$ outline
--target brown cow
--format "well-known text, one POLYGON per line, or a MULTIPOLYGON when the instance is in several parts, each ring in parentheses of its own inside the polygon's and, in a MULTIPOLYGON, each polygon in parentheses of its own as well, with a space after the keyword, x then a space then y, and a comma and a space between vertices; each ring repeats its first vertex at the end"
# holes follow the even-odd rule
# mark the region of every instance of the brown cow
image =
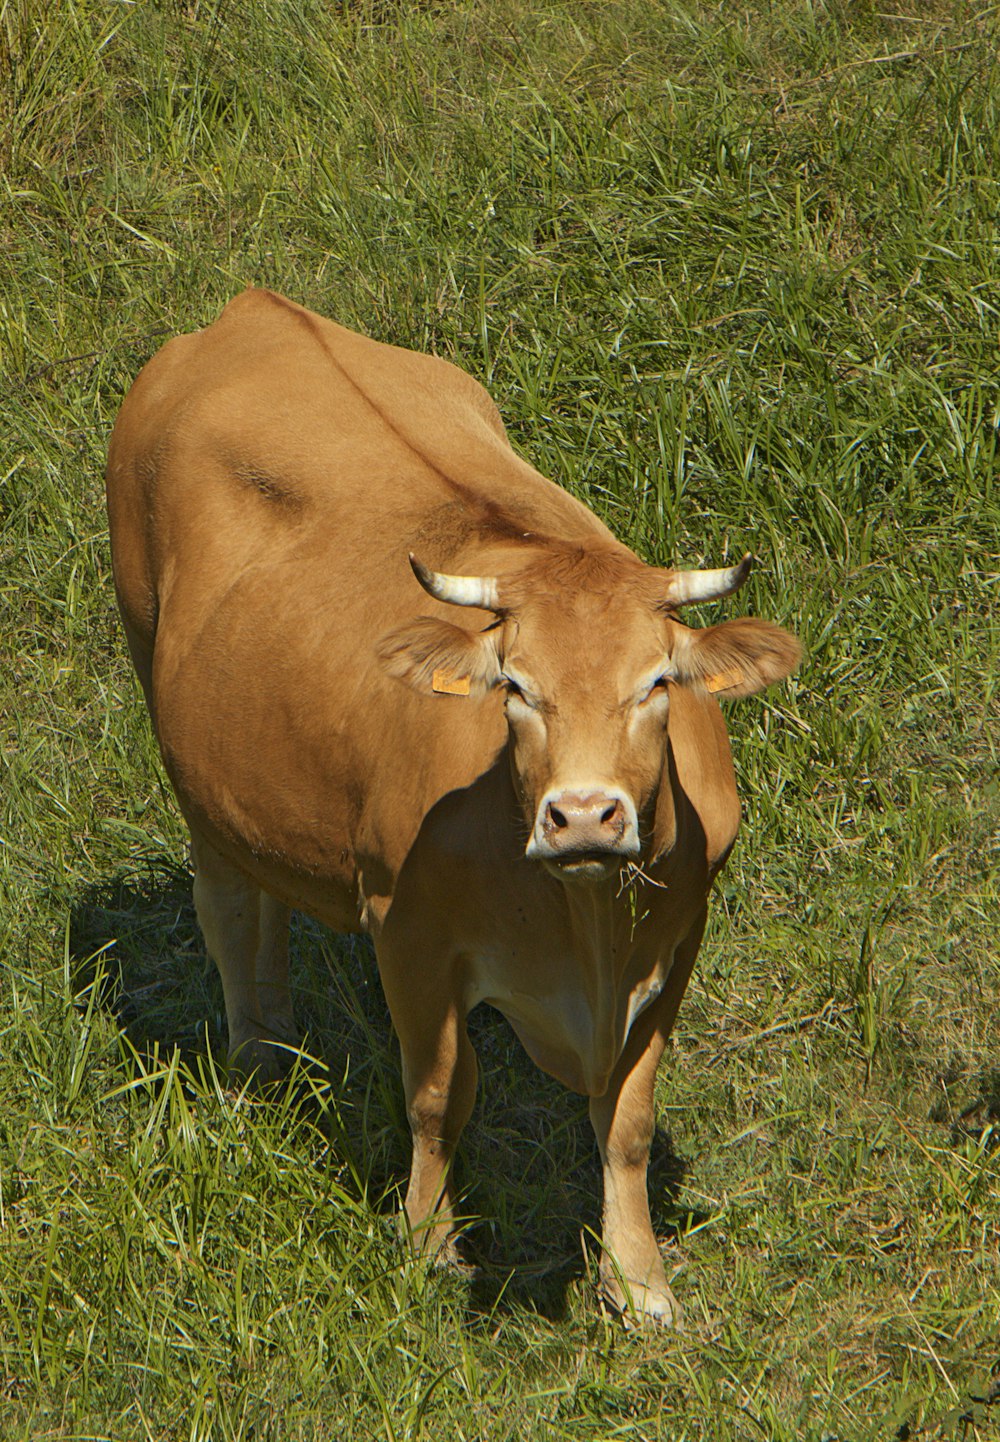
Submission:
POLYGON ((677 1312, 650 1223, 646 1187, 655 1073, 699 947, 709 890, 733 843, 740 814, 725 726, 713 694, 744 697, 789 674, 801 654, 793 636, 763 620, 741 619, 694 631, 676 619, 683 603, 726 596, 746 579, 750 558, 725 571, 681 572, 648 568, 585 507, 514 454, 492 401, 473 379, 444 361, 371 341, 264 290, 239 295, 207 330, 173 339, 144 369, 126 400, 112 438, 107 479, 115 580, 127 638, 169 774, 192 833, 197 916, 223 982, 232 1051, 243 1066, 273 1076, 295 1035, 287 972, 289 908, 300 907, 336 930, 370 933, 399 1046, 414 1151, 405 1214, 420 1247, 448 1251, 454 1223, 450 1159, 473 1106, 478 1072, 465 1017, 482 1000, 504 1012, 536 1064, 588 1098, 604 1169, 602 1289, 613 1304, 634 1315, 676 1321, 677 1312))

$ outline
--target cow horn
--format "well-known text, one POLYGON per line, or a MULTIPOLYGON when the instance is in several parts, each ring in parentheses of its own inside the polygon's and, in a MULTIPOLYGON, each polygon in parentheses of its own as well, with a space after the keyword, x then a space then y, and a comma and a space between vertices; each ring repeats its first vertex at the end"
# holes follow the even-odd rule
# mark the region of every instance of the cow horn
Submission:
POLYGON ((729 568, 674 572, 668 584, 664 603, 669 606, 676 606, 721 598, 733 593, 744 583, 750 572, 753 562, 752 553, 747 553, 737 565, 729 568))
POLYGON ((489 577, 450 575, 433 571, 421 563, 413 553, 409 553, 409 561, 417 580, 426 592, 437 600, 456 605, 476 607, 496 612, 499 608, 498 586, 495 578, 489 577))

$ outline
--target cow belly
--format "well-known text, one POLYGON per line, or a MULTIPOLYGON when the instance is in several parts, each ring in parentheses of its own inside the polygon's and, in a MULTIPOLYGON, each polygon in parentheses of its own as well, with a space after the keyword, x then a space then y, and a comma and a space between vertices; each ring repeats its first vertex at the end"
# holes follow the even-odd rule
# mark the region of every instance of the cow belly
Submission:
POLYGON ((604 1095, 633 1023, 661 992, 671 968, 669 957, 638 982, 617 984, 611 975, 588 986, 575 961, 564 969, 576 975, 566 978, 560 988, 544 992, 520 990, 492 959, 484 956, 473 965, 467 997, 469 1008, 484 1000, 505 1015, 528 1054, 539 1067, 573 1091, 590 1096, 604 1095))

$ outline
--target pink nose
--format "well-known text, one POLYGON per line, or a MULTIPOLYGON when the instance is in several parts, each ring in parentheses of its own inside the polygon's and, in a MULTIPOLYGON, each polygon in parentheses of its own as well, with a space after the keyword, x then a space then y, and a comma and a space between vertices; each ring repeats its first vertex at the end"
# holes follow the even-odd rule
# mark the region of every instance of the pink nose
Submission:
POLYGON ((621 844, 627 825, 626 810, 621 797, 602 792, 585 795, 569 792, 563 792, 548 800, 543 814, 542 831, 546 842, 553 852, 562 853, 617 850, 621 844))

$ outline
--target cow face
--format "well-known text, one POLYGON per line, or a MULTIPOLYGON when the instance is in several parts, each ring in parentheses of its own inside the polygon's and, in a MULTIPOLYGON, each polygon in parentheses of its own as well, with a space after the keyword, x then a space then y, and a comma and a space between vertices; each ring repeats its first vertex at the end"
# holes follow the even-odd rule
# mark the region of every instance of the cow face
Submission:
POLYGON ((418 581, 438 600, 495 611, 498 623, 476 634, 427 616, 383 639, 380 652, 391 673, 423 691, 504 692, 512 775, 529 830, 525 854, 565 880, 592 882, 616 876, 623 863, 637 861, 664 771, 671 685, 690 685, 733 697, 751 694, 789 674, 801 657, 795 638, 772 623, 747 618, 698 631, 678 622, 673 609, 685 600, 727 594, 745 579, 750 563, 720 573, 655 572, 626 552, 593 552, 576 547, 544 556, 508 578, 448 577, 427 570, 411 558, 418 581), (713 578, 701 590, 691 576, 713 578))
POLYGON ((512 773, 529 829, 526 854, 567 879, 596 880, 617 872, 623 862, 640 858, 640 824, 656 797, 664 764, 669 697, 664 671, 665 623, 654 611, 628 593, 614 595, 599 591, 577 591, 570 605, 562 597, 536 593, 511 614, 501 630, 499 659, 500 683, 505 692, 512 773))

